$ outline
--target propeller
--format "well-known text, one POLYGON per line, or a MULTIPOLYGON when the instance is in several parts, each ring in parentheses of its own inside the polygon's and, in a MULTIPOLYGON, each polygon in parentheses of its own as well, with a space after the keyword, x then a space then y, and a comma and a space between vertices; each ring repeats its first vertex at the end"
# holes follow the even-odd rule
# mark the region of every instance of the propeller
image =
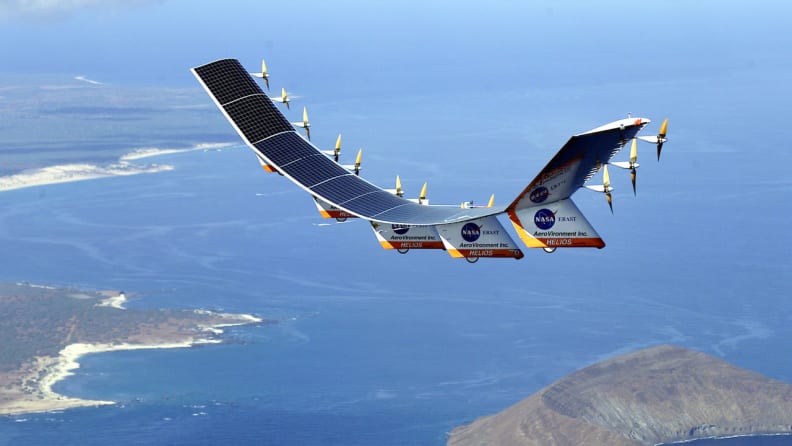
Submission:
POLYGON ((333 151, 333 157, 335 162, 338 162, 341 148, 341 134, 339 134, 333 151))
POLYGON ((611 193, 614 189, 610 184, 610 179, 607 167, 607 163, 602 166, 603 174, 603 181, 602 185, 590 185, 584 186, 591 190, 605 194, 609 207, 613 214, 612 197, 611 193))
POLYGON ((310 125, 307 112, 307 108, 305 106, 303 112, 303 117, 302 122, 296 122, 292 123, 294 126, 304 128, 306 133, 307 138, 310 142, 310 125))
POLYGON ((404 193, 403 189, 402 188, 400 177, 398 174, 396 177, 396 185, 395 189, 384 189, 387 191, 399 197, 403 197, 404 193))
POLYGON ((255 73, 251 73, 251 75, 255 77, 262 78, 264 81, 268 90, 270 90, 269 77, 265 61, 266 60, 262 59, 262 65, 261 72, 255 73))
POLYGON ((636 180, 637 174, 636 169, 640 166, 637 162, 637 142, 635 138, 633 138, 631 148, 629 162, 612 162, 611 164, 623 169, 629 169, 630 171, 632 186, 635 195, 637 195, 636 188, 636 180))
POLYGON ((362 154, 362 149, 359 149, 359 151, 356 157, 355 163, 354 166, 354 171, 355 175, 359 176, 360 168, 361 168, 362 154))
POLYGON ((667 136, 668 118, 665 118, 661 125, 658 135, 654 136, 643 136, 637 137, 641 140, 647 142, 657 145, 657 158, 659 162, 661 152, 663 145, 667 141, 666 134, 667 136))
POLYGON ((662 146, 663 148, 663 143, 667 141, 666 137, 667 133, 668 122, 668 118, 665 118, 662 124, 659 132, 657 136, 658 141, 657 144, 657 158, 659 162, 662 146))
POLYGON ((354 164, 348 164, 342 165, 340 166, 355 173, 355 175, 359 175, 360 169, 361 169, 362 153, 362 149, 359 149, 358 153, 357 154, 356 159, 354 164))
POLYGON ((290 109, 290 99, 287 94, 285 88, 282 88, 280 97, 271 97, 270 99, 276 102, 278 102, 283 104, 288 108, 286 109, 290 109))
POLYGON ((419 195, 418 200, 417 199, 418 204, 428 204, 427 197, 427 184, 426 181, 423 185, 419 195))
POLYGON ((603 166, 603 187, 606 197, 611 213, 613 213, 612 198, 611 192, 612 190, 610 183, 609 172, 608 174, 607 164, 603 166))
POLYGON ((322 150, 321 152, 333 158, 333 159, 337 164, 338 162, 341 149, 341 134, 339 134, 336 141, 334 149, 330 150, 322 150))
POLYGON ((495 195, 493 194, 492 194, 488 202, 487 206, 488 208, 492 208, 494 204, 495 195))

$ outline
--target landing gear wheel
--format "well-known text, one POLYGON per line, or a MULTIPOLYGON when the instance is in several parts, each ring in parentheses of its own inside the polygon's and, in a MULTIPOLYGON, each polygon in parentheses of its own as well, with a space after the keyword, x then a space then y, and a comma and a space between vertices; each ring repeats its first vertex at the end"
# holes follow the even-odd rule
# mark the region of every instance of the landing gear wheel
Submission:
POLYGON ((340 217, 336 218, 336 221, 340 223, 342 223, 346 221, 347 219, 347 217, 340 217))
POLYGON ((546 247, 542 249, 547 253, 551 254, 555 252, 557 248, 555 247, 550 248, 546 247))
POLYGON ((475 263, 477 262, 479 258, 477 257, 465 257, 465 260, 469 263, 475 263))
POLYGON ((396 250, 401 254, 405 254, 410 250, 407 248, 400 248, 396 250))

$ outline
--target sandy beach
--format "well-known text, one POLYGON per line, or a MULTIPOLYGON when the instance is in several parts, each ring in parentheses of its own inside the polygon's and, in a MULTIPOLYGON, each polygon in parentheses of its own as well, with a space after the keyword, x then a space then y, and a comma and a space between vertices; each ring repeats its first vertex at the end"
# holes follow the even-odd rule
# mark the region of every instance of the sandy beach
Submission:
MULTIPOLYGON (((197 336, 174 342, 150 343, 95 343, 74 343, 68 345, 60 351, 57 357, 37 357, 32 364, 26 365, 24 375, 21 379, 21 388, 0 404, 0 415, 9 415, 55 411, 78 407, 87 407, 116 404, 114 401, 90 400, 68 397, 55 392, 52 387, 60 381, 72 375, 80 367, 79 359, 85 355, 99 353, 128 350, 153 349, 186 348, 201 344, 215 344, 223 342, 217 338, 197 336)), ((200 314, 210 314, 217 317, 230 319, 228 323, 214 324, 200 327, 200 331, 212 335, 218 335, 223 333, 222 327, 262 323, 262 319, 251 315, 243 314, 220 314, 202 310, 195 310, 200 314)), ((120 305, 122 294, 111 301, 120 305)))
POLYGON ((121 176, 160 172, 173 170, 173 166, 165 165, 152 165, 140 166, 123 162, 106 166, 99 166, 88 164, 72 164, 53 166, 24 171, 17 174, 0 177, 0 192, 24 188, 46 185, 88 180, 116 176, 121 176))
POLYGON ((70 164, 51 166, 35 169, 27 170, 16 174, 0 177, 0 192, 38 186, 88 180, 101 178, 163 172, 173 170, 174 166, 155 164, 141 165, 129 163, 131 161, 160 155, 201 150, 221 149, 233 145, 232 143, 206 143, 183 149, 168 149, 146 148, 138 149, 121 157, 118 163, 102 166, 90 164, 70 164))
POLYGON ((128 300, 123 292, 117 295, 110 296, 102 300, 95 305, 105 307, 110 307, 118 309, 125 310, 124 304, 128 300))

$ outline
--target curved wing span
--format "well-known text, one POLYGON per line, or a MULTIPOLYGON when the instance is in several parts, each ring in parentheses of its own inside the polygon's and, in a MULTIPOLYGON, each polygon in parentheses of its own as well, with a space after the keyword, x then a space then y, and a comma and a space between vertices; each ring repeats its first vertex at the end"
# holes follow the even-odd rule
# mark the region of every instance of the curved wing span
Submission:
POLYGON ((417 225, 436 225, 475 219, 503 212, 505 208, 472 208, 424 206, 394 195, 353 174, 329 158, 309 142, 303 139, 237 60, 225 59, 194 68, 193 72, 248 146, 254 150, 259 158, 314 196, 349 214, 372 221, 383 223, 417 225))
MULTIPOLYGON (((361 153, 351 171, 337 163, 341 139, 339 135, 334 152, 325 153, 297 133, 294 126, 302 127, 310 137, 307 110, 303 109, 303 122, 290 123, 237 60, 225 58, 191 70, 244 141, 255 153, 265 170, 280 173, 312 195, 322 216, 342 221, 355 216, 369 221, 381 246, 404 253, 412 249, 435 249, 447 251, 451 257, 464 258, 472 263, 480 257, 522 258, 523 254, 502 226, 496 215, 506 213, 521 239, 527 247, 553 252, 559 247, 602 247, 606 245, 570 198, 581 187, 605 194, 612 211, 611 186, 607 166, 613 156, 631 140, 633 144, 629 162, 615 162, 610 164, 629 170, 635 192, 635 170, 638 166, 634 139, 651 120, 633 117, 612 122, 572 137, 517 197, 507 206, 493 206, 493 200, 486 206, 473 206, 465 202, 460 206, 429 206, 425 196, 425 184, 420 199, 412 200, 403 198, 399 178, 396 190, 384 190, 359 177, 361 153), (585 185, 601 169, 603 173, 602 185, 585 185)), ((639 137, 660 147, 666 140, 667 119, 657 137, 639 137)))

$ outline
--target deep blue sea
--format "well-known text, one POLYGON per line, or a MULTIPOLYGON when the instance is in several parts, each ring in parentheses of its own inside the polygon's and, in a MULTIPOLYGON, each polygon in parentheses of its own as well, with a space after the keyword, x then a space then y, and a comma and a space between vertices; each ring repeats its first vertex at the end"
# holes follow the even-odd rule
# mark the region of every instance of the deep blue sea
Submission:
MULTIPOLYGON (((784 251, 792 239, 787 227, 790 184, 784 173, 790 160, 778 134, 735 132, 731 112, 720 108, 705 117, 703 101, 674 105, 668 97, 717 98, 740 74, 725 79, 652 86, 669 93, 656 106, 674 109, 673 136, 659 165, 645 147, 635 199, 626 176, 618 176, 613 217, 601 196, 580 191, 574 200, 609 245, 604 250, 528 251, 524 260, 483 260, 474 265, 451 259, 443 252, 412 252, 405 256, 382 250, 364 222, 324 225, 309 197, 283 178, 262 173, 252 152, 242 147, 159 156, 139 162, 174 164, 175 171, 32 188, 0 193, 0 280, 126 291, 133 308, 202 308, 259 315, 278 323, 227 329, 226 344, 175 350, 117 352, 84 357, 79 372, 55 387, 69 396, 119 401, 117 406, 0 418, 0 444, 74 444, 441 445, 452 428, 500 410, 588 364, 640 348, 667 343, 694 348, 783 381, 792 383, 792 317, 789 304, 792 264, 784 251)), ((570 135, 619 117, 589 106, 563 124, 556 119, 583 102, 623 110, 607 98, 621 85, 602 85, 595 89, 563 87, 563 91, 535 92, 530 101, 548 106, 504 127, 474 119, 463 105, 483 98, 464 94, 444 102, 445 130, 492 124, 487 152, 475 143, 483 134, 447 131, 446 138, 394 147, 400 131, 378 136, 359 130, 358 139, 384 142, 367 150, 367 177, 388 188, 396 166, 410 193, 428 176, 435 203, 487 198, 494 191, 501 203, 515 196, 570 135), (555 118, 542 121, 543 111, 555 118)), ((764 102, 755 95, 769 93, 773 85, 742 77, 738 82, 755 90, 730 96, 748 116, 764 102)), ((382 113, 396 123, 402 110, 418 110, 427 103, 423 98, 401 98, 382 113)), ((780 128, 783 114, 767 113, 763 128, 780 128)), ((518 108, 513 92, 495 102, 518 108)), ((316 130, 316 138, 335 139, 316 130)))

